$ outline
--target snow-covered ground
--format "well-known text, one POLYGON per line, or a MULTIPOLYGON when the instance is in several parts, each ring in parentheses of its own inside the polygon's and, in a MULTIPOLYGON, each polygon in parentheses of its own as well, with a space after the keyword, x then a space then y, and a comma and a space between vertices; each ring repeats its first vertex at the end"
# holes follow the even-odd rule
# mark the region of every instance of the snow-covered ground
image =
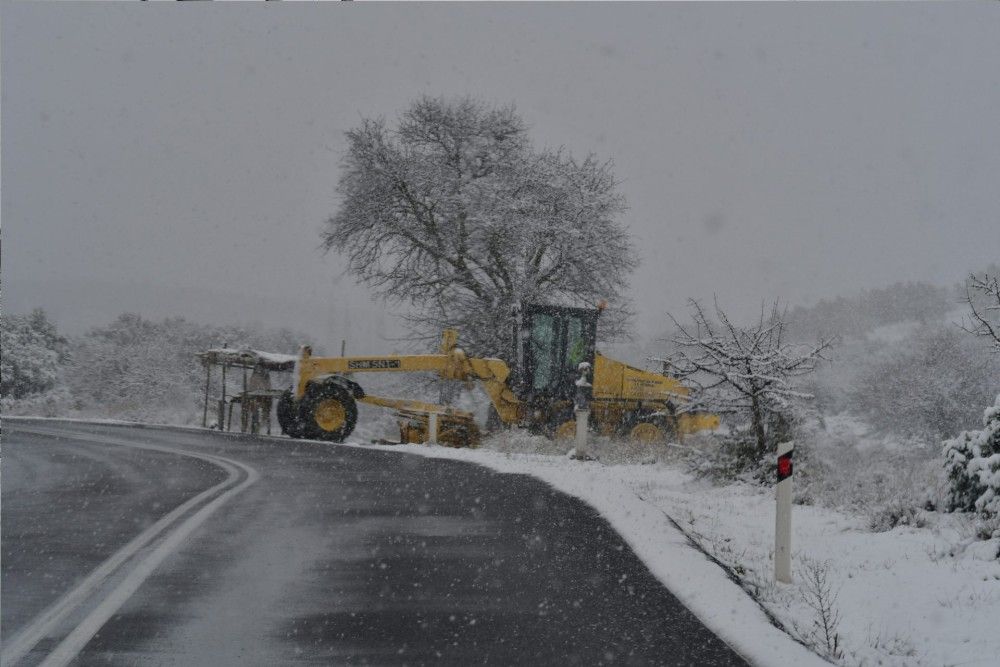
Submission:
POLYGON ((971 521, 959 515, 923 514, 924 527, 900 526, 887 532, 872 533, 866 517, 814 506, 795 506, 793 513, 793 584, 773 583, 774 498, 767 489, 745 484, 718 486, 694 478, 672 463, 605 465, 597 461, 578 462, 563 456, 515 452, 519 443, 500 440, 475 451, 416 445, 396 446, 395 450, 475 462, 500 471, 533 475, 593 505, 620 532, 655 575, 717 633, 755 663, 765 665, 804 665, 821 660, 804 649, 799 642, 843 665, 1000 665, 1000 561, 995 559, 996 541, 975 541, 971 521), (815 608, 823 603, 829 610, 826 634, 815 608), (689 537, 723 566, 713 562, 689 543, 689 537), (822 601, 816 598, 817 582, 826 579, 822 601), (768 614, 783 627, 782 633, 768 619, 768 614), (768 611, 766 615, 748 593, 768 611))

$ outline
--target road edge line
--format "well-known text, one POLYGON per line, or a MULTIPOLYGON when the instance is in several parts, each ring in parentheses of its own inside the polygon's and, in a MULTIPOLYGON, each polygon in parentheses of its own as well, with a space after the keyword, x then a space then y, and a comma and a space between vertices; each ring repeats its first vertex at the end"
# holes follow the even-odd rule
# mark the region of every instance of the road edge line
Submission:
POLYGON ((155 539, 181 517, 210 498, 226 491, 239 477, 238 467, 256 480, 259 475, 256 470, 238 462, 208 454, 173 449, 156 445, 124 442, 116 438, 101 438, 84 434, 68 434, 61 431, 43 429, 22 428, 27 432, 89 442, 157 451, 199 459, 221 467, 227 474, 227 478, 184 502, 159 519, 92 570, 76 587, 43 610, 8 642, 0 656, 5 664, 15 664, 21 660, 50 632, 85 601, 88 596, 119 568, 155 539))

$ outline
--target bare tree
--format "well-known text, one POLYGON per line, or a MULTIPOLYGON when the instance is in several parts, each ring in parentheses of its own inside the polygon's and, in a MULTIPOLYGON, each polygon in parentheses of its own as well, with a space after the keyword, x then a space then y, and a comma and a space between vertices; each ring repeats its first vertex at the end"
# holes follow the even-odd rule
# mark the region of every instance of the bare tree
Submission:
POLYGON ((707 404, 717 411, 749 414, 756 443, 758 461, 769 450, 764 426, 768 416, 778 414, 791 401, 813 399, 812 395, 798 390, 792 380, 813 371, 833 342, 829 338, 811 346, 791 344, 784 340, 785 320, 776 300, 768 311, 762 304, 759 321, 749 326, 737 327, 715 301, 715 322, 708 316, 698 301, 689 299, 693 325, 684 326, 669 313, 677 332, 671 339, 675 352, 662 361, 666 370, 694 385, 707 404))
POLYGON ((627 301, 623 293, 636 262, 627 231, 615 219, 626 208, 608 163, 589 156, 580 162, 561 150, 534 150, 523 122, 513 107, 494 108, 468 98, 451 101, 424 96, 407 109, 394 129, 381 120, 367 119, 347 133, 348 149, 339 183, 342 205, 323 230, 323 247, 341 252, 348 260, 348 270, 392 302, 411 307, 408 316, 417 333, 436 339, 442 326, 460 327, 464 346, 479 354, 505 355, 511 309, 518 300, 591 306, 603 299, 612 303, 602 320, 605 335, 621 333, 628 321, 627 301))
POLYGON ((985 272, 981 277, 971 273, 966 284, 966 300, 971 311, 968 326, 962 327, 968 332, 991 340, 996 351, 1000 353, 1000 277, 985 272))

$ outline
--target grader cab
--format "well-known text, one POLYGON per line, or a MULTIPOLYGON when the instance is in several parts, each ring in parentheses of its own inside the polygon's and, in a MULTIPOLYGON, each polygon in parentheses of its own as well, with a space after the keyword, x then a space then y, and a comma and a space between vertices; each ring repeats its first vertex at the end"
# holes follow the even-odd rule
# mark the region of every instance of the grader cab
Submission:
POLYGON ((284 432, 293 437, 342 441, 353 432, 358 416, 357 402, 394 409, 400 422, 400 442, 425 442, 433 431, 440 443, 455 446, 476 446, 481 433, 472 413, 444 405, 406 399, 381 397, 366 393, 358 381, 358 373, 431 372, 446 380, 480 383, 492 402, 492 422, 507 426, 520 426, 555 438, 570 437, 576 431, 573 406, 581 369, 589 370, 590 427, 605 435, 615 435, 651 442, 718 424, 714 416, 677 414, 677 406, 686 402, 688 390, 673 378, 635 368, 601 355, 596 348, 596 331, 600 310, 531 304, 522 306, 513 313, 511 357, 513 369, 502 359, 468 357, 458 344, 458 332, 446 329, 438 354, 349 357, 316 357, 304 346, 295 365, 292 387, 278 400, 277 417, 284 432))

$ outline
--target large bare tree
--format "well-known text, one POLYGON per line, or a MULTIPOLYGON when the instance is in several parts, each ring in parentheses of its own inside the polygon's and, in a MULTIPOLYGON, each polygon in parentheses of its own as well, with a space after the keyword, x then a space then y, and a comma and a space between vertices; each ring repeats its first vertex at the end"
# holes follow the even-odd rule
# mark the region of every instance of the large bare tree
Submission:
POLYGON ((793 379, 813 372, 833 340, 821 340, 814 345, 797 345, 784 340, 786 322, 776 300, 768 310, 762 306, 759 321, 746 326, 735 326, 716 301, 714 318, 709 317, 698 301, 690 298, 689 303, 693 324, 685 325, 668 313, 676 328, 676 334, 670 339, 674 347, 673 353, 661 360, 668 371, 695 386, 702 401, 711 409, 723 412, 737 412, 749 415, 757 447, 756 455, 758 460, 766 454, 769 447, 765 430, 769 415, 780 414, 791 402, 812 399, 811 395, 797 388, 793 379))
POLYGON ((608 164, 591 155, 579 161, 562 150, 537 150, 531 146, 524 123, 512 106, 496 108, 469 98, 454 100, 424 97, 412 104, 393 128, 382 119, 365 119, 347 134, 348 148, 339 182, 340 207, 323 230, 323 244, 347 257, 349 271, 392 302, 403 306, 416 334, 433 340, 444 326, 460 328, 464 347, 478 354, 507 356, 511 306, 520 301, 592 306, 602 299, 612 304, 602 317, 602 336, 621 334, 627 323, 629 307, 623 293, 636 262, 628 233, 617 219, 626 207, 608 164))

